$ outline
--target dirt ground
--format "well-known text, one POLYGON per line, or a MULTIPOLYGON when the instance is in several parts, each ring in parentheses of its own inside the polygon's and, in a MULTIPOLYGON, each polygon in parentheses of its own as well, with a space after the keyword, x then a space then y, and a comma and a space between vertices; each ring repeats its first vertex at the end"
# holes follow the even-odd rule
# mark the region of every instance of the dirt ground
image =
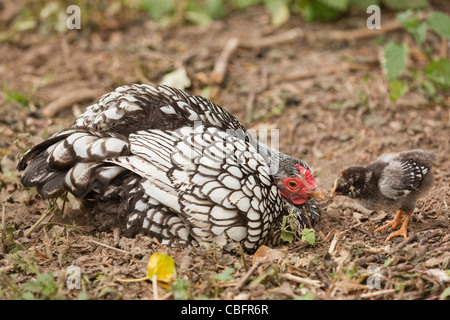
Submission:
MULTIPOLYGON (((358 38, 326 39, 336 29, 344 35, 352 30, 365 28, 365 16, 351 15, 336 22, 308 24, 296 16, 280 28, 274 28, 264 8, 256 7, 232 14, 207 26, 188 25, 164 28, 140 15, 124 24, 120 21, 105 28, 86 27, 62 32, 22 32, 0 43, 0 71, 3 87, 0 97, 1 114, 0 127, 0 195, 3 231, 0 258, 0 299, 22 298, 21 285, 51 270, 58 286, 56 298, 75 299, 154 299, 156 295, 164 299, 438 299, 449 285, 450 254, 449 213, 450 189, 449 96, 439 103, 427 100, 415 90, 395 102, 389 100, 388 87, 380 63, 382 48, 379 43, 392 38, 412 44, 412 38, 401 30, 358 38), (249 128, 280 129, 280 151, 304 160, 313 166, 319 186, 328 196, 339 171, 351 165, 365 165, 382 153, 417 148, 433 150, 437 155, 434 169, 435 183, 428 196, 420 200, 410 222, 408 240, 398 237, 386 243, 387 231, 373 233, 375 229, 394 217, 395 212, 370 212, 343 198, 328 198, 321 202, 322 216, 315 228, 316 242, 312 245, 300 240, 275 249, 275 255, 259 264, 245 284, 238 285, 253 264, 253 255, 228 254, 213 248, 169 249, 146 237, 127 238, 111 233, 99 233, 72 217, 78 215, 76 202, 72 199, 63 207, 61 201, 51 204, 40 199, 34 190, 25 190, 19 183, 20 173, 14 168, 22 152, 51 134, 71 125, 74 118, 101 95, 123 84, 139 82, 158 84, 165 74, 183 66, 192 82, 187 92, 205 95, 232 113, 249 128), (145 275, 148 258, 155 252, 165 252, 174 258, 179 278, 188 280, 170 291, 159 287, 155 293, 151 282, 121 283, 114 278, 138 278, 145 275), (226 77, 220 85, 212 83, 210 74, 227 41, 235 36, 242 41, 228 61, 226 77), (81 269, 81 289, 69 289, 66 284, 68 267, 73 264, 81 269), (266 45, 262 41, 292 30, 301 30, 304 35, 266 45), (28 230, 47 212, 51 213, 33 232, 28 230), (9 98, 13 93, 24 98, 26 106, 9 98), (35 265, 38 271, 29 271, 35 265)), ((394 14, 385 14, 382 23, 394 19, 394 14)), ((50 298, 40 293, 34 293, 34 298, 50 298)), ((408 63, 421 64, 426 63, 418 59, 408 63)))

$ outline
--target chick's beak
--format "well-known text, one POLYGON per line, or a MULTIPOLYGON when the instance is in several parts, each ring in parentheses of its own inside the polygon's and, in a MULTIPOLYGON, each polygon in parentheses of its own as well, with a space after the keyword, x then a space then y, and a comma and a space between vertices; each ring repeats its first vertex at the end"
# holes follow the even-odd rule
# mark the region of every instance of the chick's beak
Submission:
POLYGON ((334 197, 340 195, 335 189, 336 188, 333 188, 331 193, 331 197, 334 197))
POLYGON ((308 192, 308 197, 316 198, 321 199, 322 199, 322 200, 326 198, 323 192, 318 188, 316 188, 316 189, 309 193, 308 192))

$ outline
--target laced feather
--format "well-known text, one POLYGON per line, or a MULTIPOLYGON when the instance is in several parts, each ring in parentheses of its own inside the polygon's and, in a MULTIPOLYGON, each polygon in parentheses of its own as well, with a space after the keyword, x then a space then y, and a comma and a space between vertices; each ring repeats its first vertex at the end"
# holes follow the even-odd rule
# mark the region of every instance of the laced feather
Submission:
POLYGON ((25 187, 35 186, 44 199, 58 196, 68 190, 81 200, 91 212, 90 219, 101 230, 119 226, 129 235, 144 233, 156 237, 165 244, 173 246, 195 245, 201 242, 224 241, 229 243, 240 242, 247 251, 253 251, 263 243, 280 243, 279 230, 283 216, 294 210, 298 225, 310 227, 320 218, 320 211, 313 200, 309 200, 302 206, 293 206, 281 197, 274 182, 277 178, 298 173, 297 164, 307 169, 305 173, 309 174, 309 166, 301 160, 295 159, 254 140, 236 118, 220 107, 202 97, 190 95, 180 90, 165 86, 135 85, 121 87, 103 96, 76 119, 72 127, 56 134, 28 151, 19 162, 18 168, 24 171, 21 181, 25 187))

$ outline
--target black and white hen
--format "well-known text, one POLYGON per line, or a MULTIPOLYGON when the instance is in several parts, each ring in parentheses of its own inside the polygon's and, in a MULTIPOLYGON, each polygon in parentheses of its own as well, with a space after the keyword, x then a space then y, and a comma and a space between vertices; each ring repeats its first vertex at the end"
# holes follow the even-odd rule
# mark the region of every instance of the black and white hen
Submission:
POLYGON ((396 229, 400 223, 402 224, 400 229, 392 233, 387 237, 386 242, 393 237, 403 235, 406 240, 407 236, 407 228, 410 217, 415 208, 417 199, 426 195, 433 183, 433 177, 431 169, 435 156, 434 152, 417 149, 415 150, 405 151, 395 154, 384 154, 370 164, 366 167, 351 167, 341 172, 335 181, 332 196, 340 195, 352 198, 365 207, 370 210, 399 210, 394 220, 374 231, 379 231, 388 227, 392 230, 396 229), (402 218, 404 213, 406 216, 402 223, 402 218))
POLYGON ((182 247, 203 242, 227 243, 225 249, 231 250, 234 243, 240 243, 245 250, 252 252, 263 244, 279 245, 283 216, 292 213, 298 227, 312 226, 321 216, 313 197, 324 198, 306 163, 275 150, 251 137, 237 119, 223 109, 203 97, 190 95, 180 90, 163 85, 157 86, 135 84, 121 87, 103 96, 76 119, 72 127, 56 134, 29 150, 20 160, 18 168, 24 171, 21 181, 25 187, 35 187, 44 199, 56 197, 67 191, 81 200, 93 224, 102 231, 120 227, 126 235, 145 234, 155 237, 165 245, 182 247))

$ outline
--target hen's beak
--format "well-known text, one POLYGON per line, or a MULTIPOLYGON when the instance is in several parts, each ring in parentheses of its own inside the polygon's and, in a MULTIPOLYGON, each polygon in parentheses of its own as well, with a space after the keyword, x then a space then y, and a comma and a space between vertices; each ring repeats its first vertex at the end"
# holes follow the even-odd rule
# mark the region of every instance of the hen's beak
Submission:
POLYGON ((315 189, 315 190, 310 193, 308 193, 308 197, 316 198, 321 199, 322 199, 322 200, 326 198, 323 192, 318 188, 315 189))

